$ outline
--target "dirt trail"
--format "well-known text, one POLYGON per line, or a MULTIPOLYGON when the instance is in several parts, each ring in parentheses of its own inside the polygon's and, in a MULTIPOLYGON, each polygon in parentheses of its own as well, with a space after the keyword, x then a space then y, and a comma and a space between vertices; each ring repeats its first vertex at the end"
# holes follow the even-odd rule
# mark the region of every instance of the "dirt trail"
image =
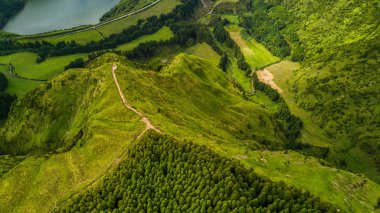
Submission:
POLYGON ((133 112, 141 117, 141 121, 145 123, 146 127, 145 130, 137 137, 139 138, 144 135, 144 133, 150 129, 151 129, 161 134, 163 133, 158 129, 151 123, 149 119, 140 112, 131 106, 127 101, 123 92, 122 91, 116 76, 115 71, 117 69, 117 65, 115 64, 113 64, 112 69, 112 73, 116 87, 117 87, 118 91, 124 105, 129 109, 133 111, 133 112))
POLYGON ((274 78, 272 74, 266 69, 263 70, 257 71, 257 75, 260 81, 269 85, 274 89, 275 89, 280 93, 284 92, 283 91, 273 80, 274 78))
MULTIPOLYGON (((116 87, 124 105, 142 118, 140 120, 146 124, 146 128, 137 136, 137 138, 141 138, 147 131, 151 129, 161 134, 163 134, 162 132, 153 125, 147 117, 146 117, 140 112, 134 108, 129 104, 128 103, 122 91, 116 76, 115 71, 117 69, 117 65, 113 63, 112 69, 112 73, 116 87)), ((109 162, 109 165, 105 172, 100 175, 100 176, 93 180, 80 190, 73 194, 66 200, 60 203, 55 205, 49 212, 53 212, 56 208, 66 203, 74 196, 84 191, 93 186, 97 183, 116 166, 120 163, 123 158, 127 153, 129 149, 136 141, 136 139, 131 145, 126 148, 120 156, 113 161, 109 162)), ((74 167, 75 167, 72 163, 71 158, 70 160, 70 164, 74 167)))

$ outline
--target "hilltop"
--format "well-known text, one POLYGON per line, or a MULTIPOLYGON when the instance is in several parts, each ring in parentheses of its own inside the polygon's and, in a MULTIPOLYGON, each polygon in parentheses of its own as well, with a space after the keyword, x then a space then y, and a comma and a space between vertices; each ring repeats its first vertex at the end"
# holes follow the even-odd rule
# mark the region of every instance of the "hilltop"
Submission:
MULTIPOLYGON (((57 204, 66 200, 70 195, 99 182, 94 182, 106 172, 121 161, 129 162, 128 157, 123 154, 132 144, 140 143, 136 137, 146 128, 137 115, 123 106, 112 78, 111 69, 112 64, 116 63, 118 67, 116 73, 123 92, 128 102, 145 116, 166 135, 176 138, 186 145, 190 141, 202 145, 228 159, 240 159, 249 168, 262 168, 252 163, 254 151, 265 149, 282 149, 286 140, 270 110, 252 102, 244 100, 239 91, 229 79, 227 75, 214 65, 206 60, 184 54, 180 54, 160 72, 153 71, 143 65, 133 63, 119 56, 108 54, 96 59, 84 69, 70 70, 34 90, 29 96, 17 101, 0 133, 8 138, 0 144, 5 153, 36 153, 28 157, 7 173, 0 179, 0 197, 7 197, 1 205, 4 211, 23 211, 29 208, 47 211, 57 204), (55 188, 56 181, 60 181, 60 188, 55 188), (61 122, 54 120, 65 115, 61 122), (54 193, 44 194, 54 188, 54 193), (24 140, 31 137, 34 140, 24 140), (32 179, 35 184, 29 184, 32 179)), ((369 181, 345 172, 341 172, 315 163, 305 165, 314 169, 311 175, 327 170, 333 176, 343 176, 355 181, 365 180, 364 185, 356 190, 362 196, 369 196, 368 186, 373 189, 380 187, 369 181)), ((306 184, 295 185, 304 189, 312 190, 313 195, 321 196, 324 201, 331 200, 306 184)), ((367 208, 356 201, 359 197, 345 197, 357 208, 367 208)), ((334 203, 345 209, 338 198, 334 203)), ((289 152, 288 157, 297 156, 289 152)), ((364 201, 373 203, 376 199, 364 201)), ((339 190, 342 195, 348 192, 339 190)), ((278 179, 277 175, 272 177, 278 179)))

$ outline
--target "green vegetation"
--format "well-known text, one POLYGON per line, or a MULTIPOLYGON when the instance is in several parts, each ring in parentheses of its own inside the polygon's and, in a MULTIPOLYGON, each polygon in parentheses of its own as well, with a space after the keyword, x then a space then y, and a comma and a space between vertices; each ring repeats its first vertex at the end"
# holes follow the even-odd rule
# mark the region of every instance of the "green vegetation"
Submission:
MULTIPOLYGON (((70 70, 56 77, 48 84, 43 85, 21 100, 13 107, 10 117, 4 125, 2 134, 7 134, 8 142, 1 142, 2 146, 9 144, 5 150, 15 153, 21 153, 29 150, 42 155, 28 157, 5 175, 0 181, 0 197, 5 199, 0 199, 1 211, 24 211, 31 208, 47 212, 55 205, 63 202, 77 192, 81 193, 96 180, 113 165, 123 160, 127 166, 130 158, 120 157, 125 149, 129 147, 135 135, 143 131, 143 125, 133 113, 125 108, 117 97, 117 91, 112 79, 111 64, 115 61, 118 66, 116 73, 128 102, 146 116, 166 134, 177 138, 190 140, 207 147, 225 157, 239 159, 249 168, 258 168, 256 160, 252 161, 252 154, 262 152, 256 150, 263 148, 279 148, 283 146, 285 137, 273 116, 272 111, 250 101, 245 101, 241 95, 241 91, 228 79, 228 75, 206 60, 182 54, 174 58, 171 63, 158 72, 147 70, 145 66, 134 64, 114 55, 107 54, 92 62, 86 69, 70 70), (59 124, 54 120, 62 117, 63 121, 59 124)), ((289 184, 303 190, 310 190, 312 194, 334 203, 344 210, 348 208, 342 200, 346 199, 359 209, 369 209, 375 205, 373 199, 378 196, 377 185, 368 180, 356 190, 374 198, 363 202, 356 196, 350 197, 346 189, 335 193, 340 196, 334 199, 328 192, 331 182, 324 181, 325 176, 315 175, 323 171, 329 172, 331 178, 348 177, 347 183, 355 184, 361 178, 346 172, 342 173, 316 163, 304 165, 315 173, 306 173, 302 170, 294 170, 292 175, 296 178, 290 180, 285 174, 263 173, 277 180, 283 179, 289 184), (320 191, 300 178, 312 178, 327 186, 320 191)))
POLYGON ((1 155, 0 155, 0 178, 9 171, 13 168, 20 162, 25 159, 23 158, 25 157, 19 156, 1 155))
MULTIPOLYGON (((8 82, 4 74, 0 73, 0 123, 1 125, 6 118, 7 118, 10 108, 12 104, 16 99, 17 97, 4 92, 8 86, 8 82)), ((2 174, 1 170, 0 172, 0 176, 2 174)))
POLYGON ((246 31, 242 29, 242 28, 235 25, 229 25, 225 28, 229 31, 231 36, 240 48, 246 59, 249 65, 252 67, 258 68, 279 61, 279 58, 272 55, 272 53, 267 50, 263 45, 258 43, 255 39, 249 36, 246 31))
POLYGON ((142 36, 130 42, 120 45, 115 49, 123 51, 128 51, 133 49, 139 45, 141 43, 147 42, 148 41, 152 41, 167 40, 173 37, 173 34, 169 27, 165 26, 156 32, 152 34, 142 36))
MULTIPOLYGON (((30 98, 21 99, 13 109, 14 113, 4 126, 15 125, 14 133, 18 127, 29 127, 20 133, 19 137, 28 136, 32 128, 38 129, 31 138, 24 142, 23 147, 37 147, 36 151, 43 152, 42 145, 46 146, 45 151, 49 146, 62 147, 59 149, 39 155, 30 155, 16 167, 4 175, 0 180, 0 212, 27 212, 32 209, 47 213, 58 201, 83 188, 99 177, 121 156, 125 149, 134 140, 134 135, 143 131, 144 127, 139 118, 133 112, 126 110, 120 100, 111 76, 111 64, 106 63, 108 59, 114 61, 118 59, 109 57, 101 62, 105 66, 88 70, 70 70, 57 77, 48 84, 42 86, 30 94, 30 98), (58 119, 62 116, 68 119, 59 125, 54 121, 58 119), (20 117, 18 124, 14 123, 16 117, 20 117), (57 140, 55 134, 63 136, 57 140), (78 107, 78 111, 70 110, 78 107), (39 148, 35 142, 39 140, 39 148), (65 129, 64 122, 68 123, 65 129), (44 120, 49 124, 43 124, 44 120), (63 143, 67 141, 67 146, 63 143), (40 96, 36 94, 44 94, 40 96)), ((14 151, 20 151, 15 143, 14 151)))
MULTIPOLYGON (((347 0, 312 2, 307 0, 271 1, 261 0, 245 1, 223 0, 215 2, 206 1, 207 7, 198 1, 161 0, 158 4, 142 12, 89 31, 59 37, 54 36, 74 29, 15 39, 14 35, 0 33, 0 173, 0 212, 28 212, 32 209, 41 212, 109 211, 196 212, 216 211, 233 212, 329 212, 375 212, 380 205, 379 166, 379 79, 380 38, 377 0, 352 2, 347 0), (252 71, 265 68, 274 75, 274 82, 283 89, 282 93, 259 81, 257 73, 252 71), (113 63, 117 65, 115 73, 128 104, 140 112, 141 116, 126 108, 120 98, 111 72, 113 63), (165 135, 158 135, 149 131, 144 135, 144 119, 148 119, 165 135), (280 61, 279 57, 299 62, 280 61), (212 7, 212 13, 200 18, 212 7)), ((124 0, 102 18, 109 19, 148 4, 151 0, 135 1, 124 0)))
POLYGON ((211 46, 206 43, 200 43, 202 44, 197 44, 185 50, 186 53, 189 54, 194 55, 196 56, 207 60, 215 65, 218 65, 220 60, 221 56, 213 50, 211 46))
POLYGON ((298 212, 302 211, 325 212, 335 212, 334 207, 311 195, 293 188, 286 187, 284 183, 275 183, 259 176, 251 170, 245 168, 236 161, 227 160, 215 154, 206 148, 188 142, 184 144, 176 142, 167 137, 151 134, 144 138, 136 145, 131 148, 128 153, 128 161, 119 165, 112 174, 104 178, 103 182, 95 188, 82 193, 56 211, 57 212, 117 211, 134 212, 138 211, 157 212, 211 212, 215 211, 226 212, 246 212, 263 211, 276 212, 281 211, 298 212))
POLYGON ((314 123, 323 129, 324 133, 335 141, 344 141, 333 144, 338 155, 333 157, 341 159, 342 165, 357 172, 362 172, 374 180, 380 181, 380 161, 379 144, 380 134, 378 130, 379 106, 379 55, 379 36, 378 1, 360 1, 349 4, 347 0, 316 2, 302 1, 266 2, 259 0, 252 5, 252 13, 241 17, 242 25, 246 27, 251 35, 261 41, 276 55, 282 56, 291 55, 292 60, 301 61, 301 66, 290 81, 290 90, 295 94, 294 99, 298 106, 310 112, 314 123), (287 46, 292 47, 290 52, 287 46))
POLYGON ((25 94, 44 82, 40 82, 31 80, 19 79, 13 76, 9 76, 9 71, 8 64, 12 64, 14 68, 13 73, 23 77, 35 79, 51 79, 64 71, 64 67, 71 61, 76 58, 80 57, 84 57, 88 54, 77 54, 50 58, 41 63, 36 63, 37 58, 38 58, 37 54, 28 52, 22 52, 4 56, 0 56, 0 63, 8 65, 6 66, 0 66, 0 71, 5 74, 6 74, 9 82, 9 86, 5 92, 15 94, 19 97, 23 97, 25 94))
POLYGON ((349 172, 328 167, 322 166, 317 158, 307 157, 299 153, 292 151, 254 151, 247 154, 246 164, 251 165, 258 174, 267 176, 276 181, 283 181, 287 184, 310 191, 312 194, 316 194, 334 204, 341 207, 343 211, 352 212, 374 212, 374 207, 380 194, 380 186, 373 182, 363 175, 359 176, 349 172))
POLYGON ((24 0, 0 0, 0 29, 2 28, 9 19, 10 18, 20 10, 23 8, 25 3, 24 0))

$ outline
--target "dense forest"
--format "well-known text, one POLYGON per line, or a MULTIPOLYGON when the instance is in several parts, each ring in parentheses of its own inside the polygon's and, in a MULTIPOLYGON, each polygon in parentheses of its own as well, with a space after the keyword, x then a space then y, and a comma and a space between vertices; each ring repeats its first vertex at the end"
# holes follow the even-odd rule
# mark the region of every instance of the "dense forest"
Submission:
POLYGON ((11 17, 16 13, 23 8, 25 3, 24 0, 0 0, 0 29, 2 28, 9 19, 11 17))
POLYGON ((286 186, 283 182, 274 182, 257 174, 253 170, 249 170, 236 161, 224 158, 206 148, 187 141, 180 143, 168 137, 150 133, 130 149, 128 153, 128 159, 122 163, 98 185, 79 194, 58 208, 54 212, 89 212, 93 211, 120 212, 258 212, 337 212, 336 208, 327 202, 323 201, 307 192, 286 186))

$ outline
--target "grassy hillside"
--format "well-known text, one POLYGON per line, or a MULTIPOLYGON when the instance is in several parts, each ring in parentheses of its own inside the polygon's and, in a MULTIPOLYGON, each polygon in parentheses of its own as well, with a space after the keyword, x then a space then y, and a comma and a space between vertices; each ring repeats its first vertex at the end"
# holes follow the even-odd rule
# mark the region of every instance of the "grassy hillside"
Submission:
POLYGON ((230 81, 227 74, 206 60, 184 54, 176 56, 170 64, 158 72, 151 71, 144 66, 134 64, 114 55, 107 54, 96 60, 85 69, 70 70, 55 78, 49 83, 42 85, 22 99, 13 107, 10 116, 1 131, 7 140, 1 142, 2 151, 14 153, 33 151, 41 155, 30 155, 0 179, 0 211, 10 212, 47 212, 56 204, 64 201, 74 193, 86 188, 99 178, 111 165, 116 165, 125 158, 120 156, 144 128, 138 117, 124 107, 119 98, 111 74, 111 65, 116 61, 118 66, 116 74, 123 91, 129 103, 145 115, 164 133, 180 140, 190 140, 200 145, 204 145, 224 157, 239 159, 249 168, 254 168, 274 180, 283 180, 299 189, 308 190, 323 200, 331 202, 346 210, 351 208, 372 211, 379 193, 378 185, 361 177, 320 165, 317 161, 312 158, 312 163, 305 163, 300 168, 296 162, 304 156, 291 153, 283 158, 274 153, 265 155, 267 162, 279 161, 278 166, 285 165, 284 159, 291 157, 295 159, 290 165, 291 177, 286 173, 273 173, 256 160, 262 148, 281 147, 284 142, 284 136, 272 114, 272 109, 253 102, 244 100, 239 89, 230 81), (344 179, 347 186, 342 190, 337 190, 334 197, 328 192, 334 184, 333 179, 344 179), (356 183, 361 183, 354 188, 356 192, 370 199, 364 200, 357 196, 348 196, 356 183), (322 186, 310 184, 305 179, 310 178, 322 186), (325 179, 324 173, 328 173, 331 179, 325 179), (346 206, 346 199, 353 206, 346 206))
POLYGON ((4 56, 0 56, 0 64, 4 65, 0 66, 0 72, 7 74, 9 85, 6 92, 15 94, 19 97, 22 97, 28 92, 35 88, 36 86, 41 84, 42 82, 33 81, 29 80, 19 79, 8 75, 9 73, 9 69, 8 65, 11 63, 14 68, 14 74, 18 74, 20 76, 28 78, 49 80, 56 76, 64 71, 64 67, 71 61, 79 57, 86 57, 88 54, 76 54, 64 56, 57 57, 53 57, 46 60, 41 63, 36 63, 37 54, 28 52, 22 52, 4 56))
POLYGON ((339 152, 343 153, 346 166, 357 172, 363 172, 374 180, 379 181, 380 155, 379 150, 380 133, 378 128, 380 83, 379 78, 380 53, 379 12, 379 2, 374 0, 370 1, 359 1, 351 2, 346 0, 317 2, 308 0, 292 1, 254 1, 252 5, 252 12, 241 17, 242 24, 247 28, 250 35, 262 42, 274 53, 282 57, 289 57, 293 60, 300 61, 302 65, 290 81, 290 90, 295 94, 294 99, 298 106, 310 112, 314 123, 323 129, 324 133, 330 138, 339 141, 345 141, 338 145, 339 152))
POLYGON ((264 45, 263 45, 259 43, 253 38, 249 36, 245 30, 238 26, 234 25, 230 25, 226 28, 230 33, 231 36, 239 46, 247 61, 250 66, 254 68, 262 67, 266 65, 274 63, 280 60, 279 59, 279 58, 272 55, 272 53, 267 50, 264 45))

